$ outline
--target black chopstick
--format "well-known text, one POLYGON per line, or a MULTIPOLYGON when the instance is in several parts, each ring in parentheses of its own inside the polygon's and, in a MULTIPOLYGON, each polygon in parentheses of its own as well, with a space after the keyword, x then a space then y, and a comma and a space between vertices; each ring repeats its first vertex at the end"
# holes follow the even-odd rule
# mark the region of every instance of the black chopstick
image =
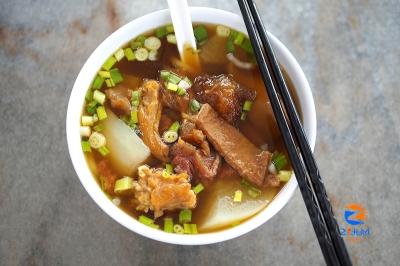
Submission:
MULTIPOLYGON (((287 122, 277 93, 275 89, 274 82, 278 82, 283 80, 276 60, 268 63, 264 54, 268 55, 268 50, 262 42, 266 40, 270 50, 272 51, 267 38, 262 36, 263 28, 257 27, 257 24, 261 24, 259 19, 257 23, 257 15, 253 16, 254 4, 249 0, 238 0, 239 5, 243 16, 256 57, 276 119, 288 152, 297 180, 311 220, 325 259, 328 265, 351 265, 350 259, 340 257, 344 254, 348 256, 344 243, 342 246, 335 246, 331 241, 336 237, 329 228, 327 223, 333 224, 337 224, 333 217, 331 209, 327 210, 323 208, 326 207, 326 202, 319 203, 318 196, 321 192, 320 187, 324 185, 320 182, 320 186, 315 186, 319 191, 314 193, 314 186, 307 177, 305 169, 302 160, 297 152, 297 149, 287 122), (268 65, 272 68, 273 77, 271 77, 268 65), (275 65, 275 71, 271 65, 275 65)), ((285 107, 287 113, 293 111, 294 117, 297 117, 294 107, 291 109, 285 107)), ((294 133, 296 138, 301 133, 294 133)), ((311 169, 309 164, 307 170, 311 169)))
POLYGON ((254 20, 268 59, 270 68, 271 70, 280 95, 287 111, 288 116, 297 142, 310 177, 310 179, 317 196, 318 202, 321 207, 325 221, 330 233, 332 241, 338 256, 341 265, 351 265, 351 261, 342 237, 340 235, 339 228, 333 213, 331 205, 328 198, 315 160, 301 124, 299 118, 285 82, 268 37, 255 3, 251 0, 247 0, 250 11, 253 15, 254 20))

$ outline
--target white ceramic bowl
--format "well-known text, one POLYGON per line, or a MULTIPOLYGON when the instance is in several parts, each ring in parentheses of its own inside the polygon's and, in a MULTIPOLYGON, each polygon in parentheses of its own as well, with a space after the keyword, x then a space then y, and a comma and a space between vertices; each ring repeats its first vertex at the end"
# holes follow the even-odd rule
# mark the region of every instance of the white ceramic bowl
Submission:
MULTIPOLYGON (((235 227, 218 232, 193 235, 182 235, 166 233, 160 230, 153 229, 139 222, 114 205, 106 196, 96 182, 87 165, 81 147, 79 130, 81 113, 86 91, 89 87, 94 76, 108 57, 119 48, 138 35, 170 22, 169 10, 161 10, 138 18, 123 26, 112 34, 95 49, 82 68, 76 80, 70 96, 68 107, 66 125, 68 146, 72 162, 81 182, 89 194, 100 207, 104 211, 116 221, 127 228, 146 237, 160 241, 169 243, 187 245, 200 245, 220 242, 240 236, 260 226, 276 214, 291 199, 298 183, 293 175, 289 181, 282 189, 271 203, 261 212, 247 221, 235 227)), ((304 74, 296 60, 286 47, 276 38, 276 37, 269 35, 278 60, 286 70, 292 81, 297 92, 304 122, 304 129, 313 150, 316 136, 316 117, 314 103, 310 87, 304 74)), ((242 18, 235 14, 221 10, 201 7, 194 7, 190 9, 193 22, 223 24, 240 31, 246 32, 242 18)))

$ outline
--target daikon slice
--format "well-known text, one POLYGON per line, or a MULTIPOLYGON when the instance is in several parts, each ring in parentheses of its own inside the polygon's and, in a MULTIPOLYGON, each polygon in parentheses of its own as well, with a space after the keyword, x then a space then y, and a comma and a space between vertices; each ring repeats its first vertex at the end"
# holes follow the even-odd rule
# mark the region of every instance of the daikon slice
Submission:
POLYGON ((107 147, 110 152, 108 156, 113 167, 118 174, 122 176, 130 176, 136 171, 137 167, 144 163, 148 159, 151 154, 149 149, 130 127, 128 126, 122 121, 107 107, 107 118, 102 121, 104 128, 102 132, 106 138, 107 142, 107 147))

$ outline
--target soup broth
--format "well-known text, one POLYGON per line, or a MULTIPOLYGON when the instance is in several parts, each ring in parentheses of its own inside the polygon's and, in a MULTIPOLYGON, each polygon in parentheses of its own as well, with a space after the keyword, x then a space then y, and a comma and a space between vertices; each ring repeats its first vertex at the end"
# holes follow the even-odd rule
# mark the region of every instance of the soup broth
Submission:
MULTIPOLYGON (((202 233, 222 230, 240 224, 255 215, 270 203, 291 175, 291 168, 286 159, 286 154, 282 139, 272 112, 264 85, 247 38, 244 34, 220 25, 203 25, 194 25, 201 71, 196 70, 180 60, 171 25, 164 26, 137 37, 120 49, 108 60, 95 78, 86 98, 82 113, 82 125, 81 129, 82 145, 91 172, 109 198, 128 214, 149 226, 170 232, 181 233, 202 233), (227 130, 235 131, 239 139, 246 139, 256 150, 274 153, 266 167, 263 185, 259 186, 241 174, 241 169, 234 162, 229 153, 224 153, 223 148, 202 123, 193 122, 196 132, 204 137, 202 144, 191 143, 190 147, 194 147, 194 155, 184 162, 189 164, 188 169, 192 169, 191 174, 183 171, 181 165, 172 162, 182 162, 182 155, 170 157, 181 139, 184 121, 194 121, 209 105, 210 114, 217 113, 217 120, 228 125, 227 130), (155 200, 152 193, 144 194, 143 183, 139 183, 138 169, 143 165, 147 165, 150 172, 154 173, 159 170, 166 179, 179 174, 187 176, 192 191, 196 191, 194 207, 183 207, 183 203, 175 203, 176 208, 167 208, 156 214, 151 206, 155 200), (161 118, 154 137, 163 141, 160 145, 170 150, 167 159, 162 160, 162 154, 154 151, 146 142, 146 133, 141 122, 145 115, 150 116, 149 112, 140 113, 146 100, 145 81, 157 81, 161 89, 160 95, 156 97, 162 104, 161 118), (213 96, 204 100, 201 84, 207 86, 217 79, 235 84, 235 89, 245 91, 246 95, 255 95, 253 100, 239 100, 241 113, 235 120, 225 119, 232 114, 219 112, 220 103, 215 103, 213 96), (125 138, 132 140, 129 134, 139 137, 131 157, 140 157, 137 167, 129 162, 117 162, 112 153, 119 147, 127 148, 129 154, 129 143, 124 143, 125 138), (202 170, 198 168, 195 159, 198 155, 206 161, 219 159, 214 177, 207 173, 206 178, 199 177, 202 170), (117 120, 111 125, 126 126, 132 131, 121 137, 113 131, 108 120, 115 116, 117 120), (178 122, 179 129, 169 137, 174 137, 177 132, 179 140, 175 140, 170 143, 164 139, 166 131, 170 131, 174 121, 178 122), (189 100, 188 111, 177 110, 180 100, 180 90, 189 100), (172 74, 180 79, 176 93, 174 84, 162 78, 163 73, 172 74), (172 107, 164 102, 164 96, 172 94, 178 98, 177 105, 172 107), (142 198, 146 196, 148 209, 137 206, 142 198), (171 218, 175 227, 166 229, 165 218, 171 218), (182 210, 190 210, 191 218, 182 220, 182 210), (186 87, 184 76, 189 86, 181 90, 181 80, 186 87), (124 103, 130 108, 124 114, 124 103), (128 165, 127 170, 119 165, 128 165), (202 84, 200 76, 206 80, 202 84), (141 91, 135 97, 135 91, 141 91), (115 134, 114 138, 109 136, 115 134)), ((288 87, 296 104, 297 100, 292 83, 282 67, 288 87)), ((187 185, 182 181, 180 189, 187 185)), ((172 182, 169 186, 179 186, 172 182)), ((164 195, 158 195, 165 200, 164 195)))

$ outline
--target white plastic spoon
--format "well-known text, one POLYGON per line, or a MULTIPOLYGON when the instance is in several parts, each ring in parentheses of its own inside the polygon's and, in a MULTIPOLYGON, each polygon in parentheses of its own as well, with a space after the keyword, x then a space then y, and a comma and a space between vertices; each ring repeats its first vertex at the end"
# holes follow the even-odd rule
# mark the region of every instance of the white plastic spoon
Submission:
POLYGON ((188 64, 197 69, 199 69, 199 62, 197 54, 192 52, 187 52, 188 48, 191 51, 196 51, 196 41, 194 35, 190 13, 188 5, 187 0, 168 0, 171 18, 173 25, 177 42, 178 51, 179 51, 182 61, 188 64))

